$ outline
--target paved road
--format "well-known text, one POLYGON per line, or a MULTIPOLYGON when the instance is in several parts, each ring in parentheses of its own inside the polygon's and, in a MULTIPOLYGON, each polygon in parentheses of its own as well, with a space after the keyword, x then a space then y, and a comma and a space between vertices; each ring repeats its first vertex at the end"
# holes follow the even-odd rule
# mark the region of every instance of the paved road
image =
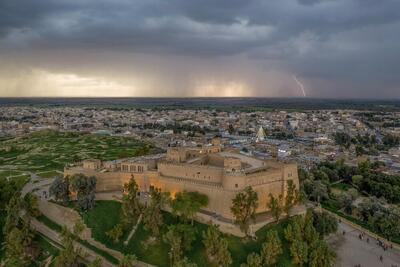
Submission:
POLYGON ((339 223, 339 227, 338 234, 329 238, 329 242, 333 245, 337 253, 337 267, 353 267, 358 264, 361 264, 361 267, 394 267, 392 266, 400 267, 400 251, 393 249, 389 249, 385 251, 377 243, 376 239, 369 237, 369 242, 366 241, 367 237, 366 235, 361 241, 359 238, 360 231, 355 229, 348 225, 343 223, 339 223), (383 257, 383 262, 380 261, 381 254, 383 257), (342 235, 343 231, 346 231, 345 235, 342 235))

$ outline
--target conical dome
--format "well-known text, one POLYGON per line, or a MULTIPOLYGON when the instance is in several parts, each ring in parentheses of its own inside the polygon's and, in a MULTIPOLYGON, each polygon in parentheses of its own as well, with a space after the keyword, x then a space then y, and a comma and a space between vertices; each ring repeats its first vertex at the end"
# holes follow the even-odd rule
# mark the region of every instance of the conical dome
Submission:
POLYGON ((258 131, 256 137, 257 137, 257 141, 262 141, 264 140, 266 135, 264 129, 261 127, 263 126, 261 126, 258 131))

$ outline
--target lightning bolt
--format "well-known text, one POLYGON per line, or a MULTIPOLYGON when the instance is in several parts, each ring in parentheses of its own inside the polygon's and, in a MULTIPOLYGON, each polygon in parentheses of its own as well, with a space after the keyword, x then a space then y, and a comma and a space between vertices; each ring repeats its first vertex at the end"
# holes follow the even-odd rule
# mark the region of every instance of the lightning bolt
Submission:
POLYGON ((294 75, 292 76, 295 81, 301 90, 304 98, 305 96, 306 98, 306 94, 303 84, 297 79, 296 75, 294 75))

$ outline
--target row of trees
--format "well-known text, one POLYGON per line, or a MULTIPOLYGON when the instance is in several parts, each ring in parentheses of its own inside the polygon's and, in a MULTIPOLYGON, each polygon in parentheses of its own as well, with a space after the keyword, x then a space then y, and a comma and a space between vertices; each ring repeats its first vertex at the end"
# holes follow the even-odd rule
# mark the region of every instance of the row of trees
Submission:
MULTIPOLYGON (((315 267, 325 266, 326 267, 333 266, 336 257, 334 252, 323 239, 324 236, 337 231, 337 220, 325 213, 320 213, 308 211, 306 215, 294 217, 284 231, 285 238, 288 243, 293 265, 298 266, 302 266, 308 263, 308 266, 315 267)), ((241 267, 253 267, 274 266, 283 252, 282 243, 279 237, 278 232, 274 230, 267 231, 265 242, 262 244, 260 253, 253 252, 248 255, 246 263, 241 264, 241 267)))
POLYGON ((348 133, 338 132, 333 135, 336 144, 347 149, 349 149, 351 145, 356 145, 356 152, 358 155, 367 154, 377 154, 379 150, 386 150, 393 147, 400 145, 400 137, 394 135, 388 134, 383 136, 382 140, 379 141, 375 135, 366 134, 364 135, 358 135, 352 138, 348 133))
POLYGON ((144 130, 145 129, 157 129, 161 131, 168 130, 172 130, 175 134, 183 132, 181 131, 186 131, 188 132, 204 134, 211 131, 209 128, 205 127, 201 127, 197 125, 181 124, 177 123, 164 125, 156 123, 147 123, 143 125, 144 130))
POLYGON ((260 253, 253 252, 247 256, 247 262, 242 264, 241 263, 241 267, 254 267, 273 266, 277 262, 278 258, 283 252, 282 244, 277 231, 273 230, 267 231, 267 233, 265 242, 262 245, 260 253))
POLYGON ((382 235, 386 238, 390 240, 396 240, 398 243, 400 240, 400 226, 399 222, 400 216, 400 209, 394 205, 389 207, 376 198, 370 198, 365 200, 358 205, 358 218, 376 232, 382 235))
POLYGON ((336 256, 334 252, 323 239, 323 235, 320 235, 314 226, 313 220, 313 216, 311 212, 309 212, 303 217, 295 217, 284 231, 285 237, 289 244, 290 254, 292 258, 292 263, 296 266, 302 266, 307 263, 309 267, 333 266, 336 256))
POLYGON ((270 200, 269 198, 268 206, 271 211, 272 215, 278 223, 280 219, 282 215, 282 214, 286 214, 287 217, 289 217, 292 207, 298 202, 300 197, 299 192, 296 188, 292 180, 288 180, 287 185, 287 189, 285 197, 281 194, 277 197, 274 197, 271 193, 269 196, 270 200))
MULTIPOLYGON (((239 192, 233 200, 232 203, 231 211, 235 219, 235 223, 239 226, 241 230, 246 236, 249 235, 249 230, 250 222, 255 220, 255 216, 258 205, 258 196, 256 192, 249 186, 243 192, 239 192)), ((282 194, 276 197, 271 194, 269 196, 268 208, 270 209, 272 214, 278 222, 283 214, 289 215, 292 208, 297 202, 299 199, 299 192, 294 184, 292 180, 288 180, 287 185, 285 198, 282 194)))

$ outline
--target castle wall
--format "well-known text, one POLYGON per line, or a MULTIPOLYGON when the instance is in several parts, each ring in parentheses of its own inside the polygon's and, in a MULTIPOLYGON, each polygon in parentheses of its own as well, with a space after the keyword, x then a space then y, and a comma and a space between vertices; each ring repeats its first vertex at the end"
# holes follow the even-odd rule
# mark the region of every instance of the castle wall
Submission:
POLYGON ((209 204, 205 209, 229 219, 233 219, 230 209, 232 204, 232 200, 238 192, 242 190, 247 186, 251 186, 258 194, 259 202, 257 213, 268 211, 267 205, 270 193, 277 198, 281 194, 285 196, 287 184, 287 180, 293 180, 296 187, 298 188, 299 184, 296 164, 276 165, 274 162, 274 167, 280 167, 280 169, 273 168, 245 175, 243 172, 230 173, 223 173, 223 169, 210 166, 201 166, 180 164, 162 163, 158 163, 158 170, 135 173, 118 171, 104 172, 91 169, 75 168, 65 168, 64 172, 64 176, 80 173, 89 176, 96 176, 97 180, 96 191, 119 191, 123 189, 123 185, 128 182, 133 177, 137 183, 141 191, 149 191, 151 187, 159 188, 163 191, 169 191, 173 197, 176 193, 184 190, 189 191, 197 191, 208 196, 209 200, 209 204))
POLYGON ((211 166, 193 165, 187 166, 189 165, 182 164, 162 163, 158 163, 158 169, 159 173, 164 176, 175 177, 179 177, 183 178, 203 181, 207 181, 217 183, 221 183, 222 181, 223 170, 220 168, 216 168, 211 166))

